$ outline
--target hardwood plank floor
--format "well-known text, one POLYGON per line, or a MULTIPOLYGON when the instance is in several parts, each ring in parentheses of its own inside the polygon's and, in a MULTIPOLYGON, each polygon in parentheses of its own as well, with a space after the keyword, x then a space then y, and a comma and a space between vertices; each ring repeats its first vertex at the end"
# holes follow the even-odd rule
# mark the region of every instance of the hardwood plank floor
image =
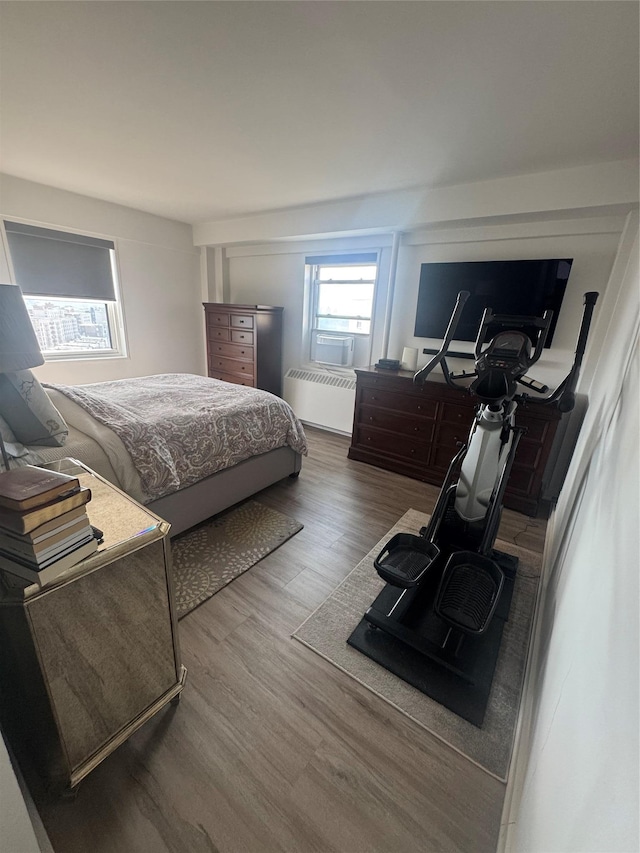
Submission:
MULTIPOLYGON (((308 428, 310 454, 297 481, 287 480, 261 492, 257 499, 304 523, 305 529, 180 622, 181 654, 190 673, 180 706, 164 710, 87 777, 74 801, 52 801, 35 791, 42 818, 56 853, 234 853, 278 851, 357 853, 495 850, 505 787, 290 636, 409 507, 430 512, 437 495, 437 488, 347 459, 348 438, 308 428)), ((505 511, 499 537, 541 552, 546 523, 505 511)))

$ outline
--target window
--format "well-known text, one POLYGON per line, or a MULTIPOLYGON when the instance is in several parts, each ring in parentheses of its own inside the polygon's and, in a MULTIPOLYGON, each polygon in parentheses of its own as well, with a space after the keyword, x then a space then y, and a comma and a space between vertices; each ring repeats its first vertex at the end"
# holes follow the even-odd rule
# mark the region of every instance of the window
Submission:
POLYGON ((5 220, 4 224, 15 281, 21 288, 43 354, 47 360, 117 356, 125 355, 122 313, 118 298, 115 250, 113 241, 67 232, 58 231, 5 220))
POLYGON ((315 258, 307 258, 307 264, 311 266, 312 300, 312 328, 316 331, 322 331, 346 334, 369 335, 371 331, 371 322, 374 293, 377 274, 377 256, 374 252, 359 255, 327 256, 315 258))

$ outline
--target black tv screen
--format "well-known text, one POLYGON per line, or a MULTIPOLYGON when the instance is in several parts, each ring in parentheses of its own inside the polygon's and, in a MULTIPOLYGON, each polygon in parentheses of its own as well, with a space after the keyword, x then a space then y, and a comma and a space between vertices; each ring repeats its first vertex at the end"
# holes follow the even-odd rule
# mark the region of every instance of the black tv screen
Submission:
MULTIPOLYGON (((495 314, 542 316, 547 309, 553 310, 554 315, 545 346, 550 347, 570 272, 573 259, 424 263, 421 267, 414 336, 443 339, 459 291, 469 291, 469 296, 453 339, 461 341, 475 341, 485 308, 491 308, 495 314)), ((524 327, 535 344, 537 337, 536 327, 524 327)), ((495 332, 490 327, 486 339, 491 338, 495 332)))

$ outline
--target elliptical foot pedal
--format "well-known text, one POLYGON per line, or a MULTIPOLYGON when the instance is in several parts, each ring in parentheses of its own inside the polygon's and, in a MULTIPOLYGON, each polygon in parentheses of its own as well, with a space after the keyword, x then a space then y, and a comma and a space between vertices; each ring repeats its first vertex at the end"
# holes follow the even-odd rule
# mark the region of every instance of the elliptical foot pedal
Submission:
POLYGON ((436 545, 420 536, 404 533, 399 533, 392 537, 374 561, 374 565, 378 573, 384 580, 393 585, 405 588, 415 587, 421 580, 440 554, 440 550, 436 545))
POLYGON ((501 569, 493 560, 473 552, 460 551, 452 554, 446 564, 436 597, 435 610, 438 616, 455 627, 467 633, 479 635, 486 630, 494 614, 504 583, 504 575, 501 569))

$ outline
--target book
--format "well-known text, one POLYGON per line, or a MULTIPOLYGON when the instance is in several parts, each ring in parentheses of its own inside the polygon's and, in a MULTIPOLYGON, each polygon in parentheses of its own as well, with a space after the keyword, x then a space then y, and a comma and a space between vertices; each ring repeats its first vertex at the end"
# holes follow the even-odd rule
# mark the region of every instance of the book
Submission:
POLYGON ((0 549, 0 555, 26 566, 39 570, 45 568, 62 557, 71 552, 81 545, 93 538, 93 533, 89 527, 89 532, 86 531, 80 535, 72 537, 67 543, 60 547, 52 549, 47 553, 42 555, 30 555, 10 553, 0 549))
POLYGON ((77 477, 59 472, 34 466, 29 465, 0 473, 0 507, 17 511, 26 511, 50 502, 57 498, 64 497, 80 490, 80 483, 77 477))
POLYGON ((36 557, 16 554, 7 552, 0 550, 0 556, 30 568, 37 570, 45 569, 51 564, 70 553, 88 541, 92 538, 92 534, 87 535, 86 533, 79 537, 76 537, 62 548, 51 552, 47 555, 36 557))
POLYGON ((29 547, 35 547, 36 545, 51 544, 54 537, 58 537, 62 535, 72 527, 76 526, 80 523, 88 524, 88 517, 85 506, 82 505, 36 528, 28 533, 22 534, 0 527, 0 542, 8 541, 29 547))
POLYGON ((93 536, 90 540, 76 547, 71 551, 45 567, 36 569, 17 560, 0 554, 0 569, 42 586, 65 572, 96 552, 98 548, 98 542, 93 536))
POLYGON ((17 512, 0 506, 0 529, 16 532, 22 534, 28 533, 46 522, 61 516, 70 510, 87 503, 91 498, 91 489, 82 486, 79 491, 67 497, 60 497, 50 502, 24 512, 17 512))
POLYGON ((30 531, 25 533, 19 533, 15 531, 0 527, 0 535, 16 538, 26 543, 34 543, 39 542, 76 523, 78 519, 86 517, 86 508, 84 504, 55 517, 30 531))
POLYGON ((8 556, 14 555, 25 558, 38 564, 50 556, 62 552, 70 545, 82 539, 86 539, 94 534, 87 515, 84 519, 79 519, 73 526, 63 530, 58 534, 34 544, 23 542, 16 538, 0 535, 0 552, 8 556))

